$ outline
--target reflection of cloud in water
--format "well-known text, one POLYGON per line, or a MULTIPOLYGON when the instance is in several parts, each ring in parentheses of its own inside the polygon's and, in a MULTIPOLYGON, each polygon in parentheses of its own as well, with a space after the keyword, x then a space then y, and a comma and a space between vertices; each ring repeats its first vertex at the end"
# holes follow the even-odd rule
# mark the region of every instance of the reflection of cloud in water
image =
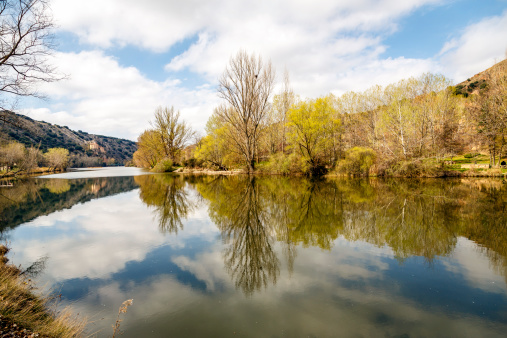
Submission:
MULTIPOLYGON (((414 336, 476 336, 498 335, 495 329, 507 329, 501 320, 507 293, 500 277, 494 276, 487 257, 477 245, 456 235, 459 229, 449 228, 437 213, 426 219, 426 203, 406 203, 407 198, 397 199, 405 217, 399 223, 399 207, 390 208, 391 198, 387 199, 385 210, 377 205, 386 194, 379 194, 376 201, 350 202, 346 193, 322 184, 308 186, 301 197, 288 187, 283 199, 278 194, 282 186, 255 185, 253 181, 234 178, 221 185, 218 179, 200 185, 200 193, 209 202, 196 204, 197 195, 184 180, 163 176, 137 177, 141 189, 77 205, 71 209, 39 218, 13 232, 14 263, 29 263, 46 254, 50 256, 46 277, 51 283, 62 282, 69 290, 86 284, 90 291, 81 295, 75 306, 81 313, 96 314, 101 303, 107 311, 106 320, 97 324, 109 330, 119 305, 126 299, 135 298, 122 327, 128 330, 125 336, 224 336, 235 332, 248 336, 334 336, 339 335, 388 336, 407 334, 414 336), (184 230, 175 235, 160 225, 160 215, 180 215, 184 230), (287 245, 297 256, 295 260, 285 257, 287 245), (493 296, 501 300, 495 309, 487 303, 493 296), (471 306, 468 297, 476 297, 483 307, 471 306), (166 196, 179 196, 176 205, 166 196), (400 262, 395 259, 394 252, 406 259, 400 262), (300 204, 307 206, 306 212, 299 211, 300 204), (194 203, 191 208, 182 204, 186 201, 194 203), (262 275, 271 266, 273 273, 262 275), (138 196, 142 198, 151 208, 140 202, 138 196), (237 291, 238 285, 248 297, 237 291), (482 315, 482 308, 492 312, 482 315), (239 276, 248 282, 241 285, 239 276), (210 222, 207 212, 217 225, 210 222), (461 281, 464 275, 469 283, 461 281)), ((450 220, 459 214, 459 203, 438 204, 450 220)))
POLYGON ((12 232, 12 248, 16 255, 14 259, 16 264, 28 265, 42 256, 49 256, 46 276, 55 281, 76 278, 107 278, 113 273, 125 268, 125 264, 130 261, 142 261, 154 247, 167 244, 176 247, 184 247, 187 238, 206 237, 206 241, 212 241, 217 235, 217 229, 208 222, 193 220, 185 222, 185 232, 178 236, 163 236, 160 232, 158 225, 153 223, 150 209, 138 200, 138 191, 134 191, 76 205, 69 209, 38 218, 29 223, 29 227, 22 227, 12 232))
POLYGON ((451 256, 453 260, 452 263, 447 260, 443 260, 444 264, 449 271, 463 275, 470 285, 488 292, 505 293, 506 286, 505 283, 505 279, 499 275, 491 273, 492 268, 490 260, 484 251, 488 249, 479 247, 477 244, 463 237, 459 237, 457 245, 451 256))
POLYGON ((71 213, 66 212, 66 210, 60 210, 55 212, 48 215, 40 216, 34 220, 27 223, 23 224, 24 227, 35 227, 33 228, 41 227, 46 227, 51 226, 58 227, 62 224, 74 222, 75 216, 71 213))
POLYGON ((225 285, 232 286, 229 275, 225 271, 223 267, 223 260, 222 255, 218 246, 214 244, 211 251, 207 251, 196 255, 195 260, 185 256, 179 256, 172 258, 172 261, 182 269, 182 270, 191 272, 196 278, 202 281, 206 284, 206 291, 217 291, 217 285, 221 286, 225 285))
POLYGON ((125 299, 134 298, 134 306, 130 308, 122 327, 126 330, 125 337, 188 336, 228 336, 241 335, 249 337, 274 336, 282 335, 292 337, 315 336, 351 336, 393 336, 405 334, 412 336, 495 336, 501 334, 477 316, 467 315, 446 314, 437 309, 421 307, 419 303, 400 295, 393 289, 383 290, 379 282, 385 278, 384 274, 388 266, 384 261, 388 257, 369 255, 369 244, 343 245, 337 242, 331 253, 312 249, 298 258, 292 278, 285 269, 281 273, 277 284, 260 293, 255 293, 250 297, 239 297, 223 268, 220 245, 215 245, 193 258, 181 255, 172 259, 182 268, 193 273, 199 279, 205 281, 208 293, 181 283, 167 275, 157 276, 142 285, 131 283, 121 287, 116 283, 108 284, 89 294, 79 305, 79 312, 94 313, 96 301, 112 311, 105 324, 114 321, 114 308, 125 299), (360 262, 370 267, 371 271, 354 267, 360 262), (356 288, 352 282, 361 282, 364 288, 356 288))
POLYGON ((122 177, 133 176, 146 175, 153 174, 144 169, 132 167, 101 167, 99 168, 83 168, 73 169, 72 171, 63 173, 47 175, 39 176, 41 178, 47 178, 51 179, 55 178, 62 179, 72 179, 87 178, 110 177, 122 177))

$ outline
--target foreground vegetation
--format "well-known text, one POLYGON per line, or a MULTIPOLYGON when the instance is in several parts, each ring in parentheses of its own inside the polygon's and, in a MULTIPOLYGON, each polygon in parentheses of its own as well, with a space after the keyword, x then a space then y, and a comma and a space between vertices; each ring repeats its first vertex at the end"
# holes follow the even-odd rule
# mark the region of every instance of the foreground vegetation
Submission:
POLYGON ((341 96, 329 95, 313 99, 301 99, 292 90, 286 73, 282 90, 271 99, 275 75, 270 63, 263 63, 260 58, 240 51, 230 62, 219 82, 218 94, 225 102, 216 108, 206 124, 206 136, 198 137, 179 119, 180 115, 172 108, 160 108, 156 113, 153 128, 145 131, 138 139, 138 150, 134 155, 134 164, 140 167, 154 168, 162 161, 170 160, 172 164, 223 170, 242 168, 250 173, 257 172, 284 174, 321 175, 327 173, 358 176, 436 176, 457 175, 465 172, 469 175, 501 175, 506 164, 507 124, 507 61, 503 61, 482 74, 481 79, 456 86, 441 75, 425 74, 417 78, 409 78, 387 86, 375 86, 363 92, 348 92, 341 96), (462 167, 453 159, 466 155, 475 166, 462 167), (487 155, 486 162, 479 154, 487 155))
MULTIPOLYGON (((85 324, 85 320, 79 320, 72 316, 70 312, 66 310, 57 313, 56 310, 51 310, 51 306, 55 305, 51 298, 35 294, 32 284, 27 275, 23 273, 17 268, 11 265, 7 264, 8 259, 5 256, 8 250, 5 246, 0 246, 0 310, 1 320, 4 324, 10 324, 13 330, 28 330, 35 335, 41 334, 45 337, 72 337, 79 336, 83 331, 85 324)), ((28 335, 25 331, 24 334, 28 335)))

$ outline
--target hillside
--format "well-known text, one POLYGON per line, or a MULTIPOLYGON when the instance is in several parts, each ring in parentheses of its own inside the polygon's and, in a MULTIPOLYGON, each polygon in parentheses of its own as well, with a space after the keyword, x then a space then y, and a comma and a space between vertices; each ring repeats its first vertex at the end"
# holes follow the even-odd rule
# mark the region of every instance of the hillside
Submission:
POLYGON ((91 163, 90 159, 94 159, 94 162, 99 162, 111 164, 125 164, 125 162, 131 160, 133 154, 137 148, 136 143, 129 140, 99 135, 90 134, 81 130, 77 131, 72 130, 65 126, 61 126, 42 121, 37 121, 20 114, 11 113, 11 119, 16 123, 0 123, 0 140, 7 141, 16 141, 22 143, 26 146, 33 146, 38 147, 44 152, 50 148, 60 147, 68 149, 73 159, 78 163, 77 159, 86 159, 91 163))
POLYGON ((483 89, 484 89, 488 86, 488 82, 493 74, 503 68, 507 67, 507 59, 506 59, 479 73, 456 85, 456 94, 460 94, 466 97, 471 94, 475 94, 479 93, 483 89))

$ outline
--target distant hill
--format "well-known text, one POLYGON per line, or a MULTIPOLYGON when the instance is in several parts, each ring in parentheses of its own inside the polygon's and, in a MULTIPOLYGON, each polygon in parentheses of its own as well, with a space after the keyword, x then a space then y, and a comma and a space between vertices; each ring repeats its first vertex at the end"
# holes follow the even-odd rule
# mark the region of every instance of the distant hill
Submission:
POLYGON ((133 153, 137 150, 137 146, 135 142, 129 140, 99 135, 90 134, 81 130, 75 131, 70 129, 66 126, 61 126, 42 121, 37 121, 23 115, 9 112, 11 121, 15 121, 15 123, 0 123, 0 140, 8 141, 12 140, 22 143, 26 146, 33 146, 38 147, 44 152, 50 148, 61 147, 69 150, 71 157, 78 158, 99 158, 112 165, 112 158, 115 164, 125 164, 125 162, 131 160, 133 153))
POLYGON ((479 93, 481 89, 485 89, 487 86, 492 73, 499 69, 501 67, 507 67, 507 59, 506 59, 479 73, 456 85, 456 93, 463 95, 466 97, 471 94, 475 94, 479 93))

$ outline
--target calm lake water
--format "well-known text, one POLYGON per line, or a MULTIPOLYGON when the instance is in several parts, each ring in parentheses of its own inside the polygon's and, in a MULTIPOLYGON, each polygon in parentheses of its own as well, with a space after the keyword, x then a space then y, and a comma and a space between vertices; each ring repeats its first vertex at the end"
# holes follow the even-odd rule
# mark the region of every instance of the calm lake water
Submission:
POLYGON ((507 184, 492 179, 422 180, 329 180, 312 181, 302 178, 262 177, 197 177, 147 174, 137 169, 113 168, 30 179, 0 190, 0 237, 12 247, 9 257, 13 263, 27 267, 35 263, 38 285, 61 294, 61 306, 71 305, 74 311, 89 318, 88 333, 100 337, 111 336, 119 305, 127 299, 135 299, 120 323, 126 337, 505 337, 507 330, 507 184))

